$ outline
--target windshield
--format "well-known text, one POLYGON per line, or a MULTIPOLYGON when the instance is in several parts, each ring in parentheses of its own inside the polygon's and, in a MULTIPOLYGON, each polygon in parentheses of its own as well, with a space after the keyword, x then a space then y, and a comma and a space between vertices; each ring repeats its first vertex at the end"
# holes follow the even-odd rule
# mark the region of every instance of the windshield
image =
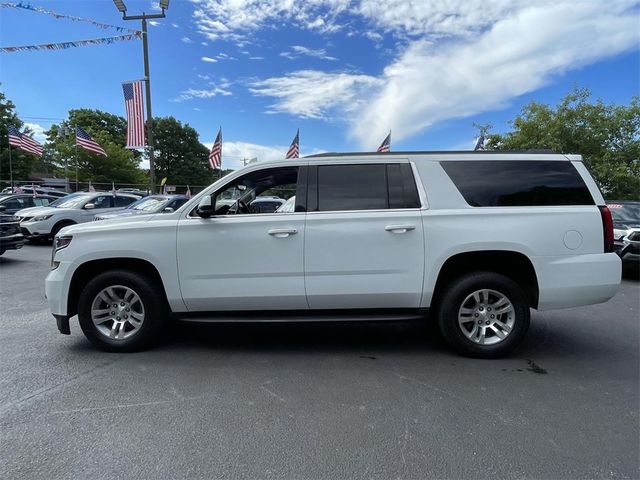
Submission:
POLYGON ((625 204, 613 203, 608 205, 610 210, 613 218, 615 222, 625 223, 640 224, 640 204, 625 204))
POLYGON ((48 206, 59 208, 76 208, 81 205, 92 197, 92 195, 80 193, 74 193, 61 198, 55 201, 48 206))
POLYGON ((132 210, 152 212, 160 210, 164 204, 171 200, 163 197, 145 197, 133 203, 127 208, 132 210))

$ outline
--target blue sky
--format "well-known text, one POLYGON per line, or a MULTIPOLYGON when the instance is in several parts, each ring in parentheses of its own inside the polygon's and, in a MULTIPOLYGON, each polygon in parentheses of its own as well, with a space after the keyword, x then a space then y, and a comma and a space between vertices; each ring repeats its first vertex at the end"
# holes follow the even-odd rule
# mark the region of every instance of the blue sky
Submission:
MULTIPOLYGON (((301 131, 301 152, 374 150, 392 128, 392 150, 461 149, 472 148, 476 132, 472 123, 493 124, 493 131, 503 131, 523 105, 533 100, 553 104, 575 86, 589 87, 596 98, 625 105, 639 91, 639 1, 543 0, 536 1, 464 0, 408 2, 404 0, 358 0, 172 0, 166 17, 149 27, 153 115, 172 115, 198 130, 202 142, 210 146, 220 125, 224 133, 223 166, 236 169, 243 157, 276 158, 284 155, 298 127, 301 131)), ((142 77, 142 42, 133 41, 55 51, 0 53, 2 90, 16 104, 19 115, 37 131, 66 116, 69 108, 96 108, 124 116, 121 81, 142 77)), ((0 46, 28 45, 112 36, 119 32, 21 10, 0 8, 0 46)), ((139 22, 123 22, 111 0, 32 1, 32 5, 129 28, 139 28, 139 22)), ((125 0, 130 14, 155 11, 158 2, 125 0)))

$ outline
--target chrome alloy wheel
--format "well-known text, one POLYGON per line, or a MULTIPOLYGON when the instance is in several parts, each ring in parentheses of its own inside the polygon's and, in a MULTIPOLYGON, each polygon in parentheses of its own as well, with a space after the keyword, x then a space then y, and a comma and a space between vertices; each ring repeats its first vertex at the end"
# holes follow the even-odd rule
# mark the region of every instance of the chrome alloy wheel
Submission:
POLYGON ((103 335, 112 339, 121 340, 128 338, 136 334, 144 322, 145 316, 144 306, 138 294, 130 288, 122 285, 113 285, 104 289, 97 294, 92 303, 91 310, 91 318, 98 331, 103 335))
POLYGON ((462 303, 458 313, 458 323, 464 335, 473 342, 482 345, 492 345, 502 342, 512 331, 515 321, 515 310, 510 300, 503 294, 497 291, 488 289, 482 289, 469 294, 462 303))

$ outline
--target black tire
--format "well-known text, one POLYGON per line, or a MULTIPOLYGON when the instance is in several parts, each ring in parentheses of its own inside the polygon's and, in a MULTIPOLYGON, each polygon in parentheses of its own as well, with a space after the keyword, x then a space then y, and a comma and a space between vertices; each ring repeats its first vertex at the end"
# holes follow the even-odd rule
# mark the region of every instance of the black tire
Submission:
MULTIPOLYGON (((502 275, 492 272, 475 272, 457 278, 447 285, 442 296, 439 300, 437 312, 439 327, 444 338, 457 352, 463 355, 481 358, 498 358, 507 355, 521 343, 528 329, 530 321, 530 311, 526 295, 520 287, 512 280, 502 275), (469 308, 477 313, 467 313, 469 320, 461 325, 458 319, 459 312, 463 305, 469 306, 477 304, 470 295, 481 290, 487 290, 496 292, 506 297, 513 307, 508 313, 501 313, 497 315, 504 323, 513 322, 508 333, 500 327, 495 327, 506 337, 501 340, 494 328, 494 323, 489 328, 485 321, 494 322, 489 317, 487 305, 491 305, 490 298, 485 302, 480 302, 476 308, 469 308), (490 345, 475 342, 463 332, 476 329, 484 331, 489 335, 483 341, 493 341, 498 342, 490 345), (476 318, 478 323, 482 322, 481 327, 476 327, 476 318)), ((499 299, 492 293, 491 298, 495 300, 499 299)), ((497 309, 502 311, 504 306, 497 309)))
MULTIPOLYGON (((78 307, 78 317, 82 331, 92 344, 102 350, 113 352, 129 352, 138 351, 149 347, 158 341, 165 332, 168 314, 168 306, 161 288, 154 279, 144 274, 127 270, 110 270, 100 274, 87 283, 79 296, 78 307), (98 294, 108 287, 117 285, 130 288, 137 294, 144 308, 144 320, 136 333, 127 338, 117 339, 111 338, 101 332, 92 320, 91 313, 92 305, 98 294)), ((106 323, 106 327, 115 323, 110 320, 106 323)))

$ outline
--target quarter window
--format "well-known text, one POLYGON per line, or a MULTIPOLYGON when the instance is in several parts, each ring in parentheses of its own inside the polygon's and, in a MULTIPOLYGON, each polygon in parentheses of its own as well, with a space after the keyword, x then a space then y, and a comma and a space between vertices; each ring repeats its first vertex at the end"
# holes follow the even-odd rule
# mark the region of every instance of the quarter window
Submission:
POLYGON ((442 161, 441 165, 470 206, 477 207, 506 206, 594 205, 594 201, 583 179, 570 161, 488 161, 476 160, 474 161, 442 161))

